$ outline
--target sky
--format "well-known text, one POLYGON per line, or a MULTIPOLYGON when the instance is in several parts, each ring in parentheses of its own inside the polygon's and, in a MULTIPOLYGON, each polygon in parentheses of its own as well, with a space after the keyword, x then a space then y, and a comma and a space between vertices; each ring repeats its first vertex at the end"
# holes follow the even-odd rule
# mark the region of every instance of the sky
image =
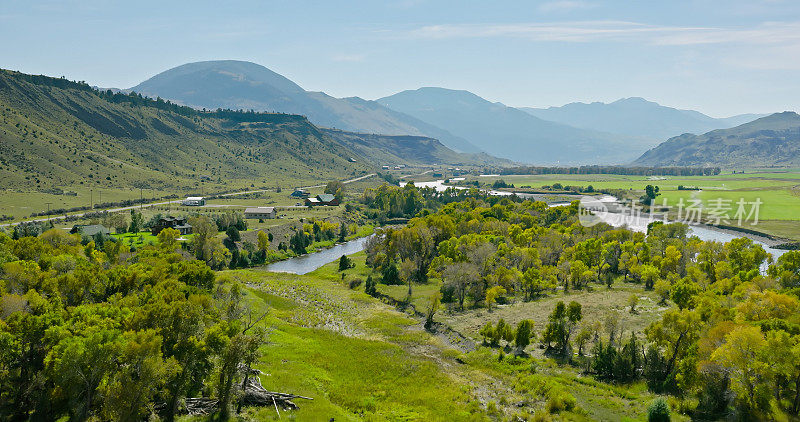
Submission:
POLYGON ((546 107, 575 102, 608 102, 627 97, 643 97, 669 106, 697 110, 718 118, 743 113, 769 113, 800 108, 800 0, 601 1, 597 0, 505 1, 435 1, 431 0, 365 1, 121 1, 67 0, 63 1, 1 0, 0 5, 0 68, 79 80, 103 87, 127 88, 169 68, 193 61, 228 59, 253 61, 285 76, 307 89, 340 97, 355 96, 372 100, 407 89, 431 86, 468 90, 489 100, 512 106, 546 107))

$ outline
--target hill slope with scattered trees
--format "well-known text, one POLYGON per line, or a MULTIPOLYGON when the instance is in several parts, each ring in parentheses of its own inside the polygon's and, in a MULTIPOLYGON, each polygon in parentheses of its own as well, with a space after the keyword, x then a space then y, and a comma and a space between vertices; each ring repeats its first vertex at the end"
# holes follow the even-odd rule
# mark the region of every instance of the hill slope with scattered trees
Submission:
POLYGON ((737 167, 790 166, 800 165, 800 115, 792 111, 773 114, 733 128, 716 130, 700 135, 686 134, 672 138, 643 154, 632 164, 642 166, 714 166, 737 167))
POLYGON ((325 133, 302 116, 277 113, 259 113, 228 110, 202 111, 170 103, 159 98, 154 100, 134 93, 127 94, 96 90, 85 84, 62 79, 30 75, 9 71, 0 72, 0 187, 36 189, 75 185, 129 188, 133 186, 165 190, 205 183, 220 188, 232 181, 273 183, 291 179, 293 183, 352 177, 365 174, 377 164, 387 161, 414 164, 420 163, 463 162, 465 158, 428 137, 416 142, 414 148, 402 148, 403 139, 383 138, 379 142, 369 135, 344 132, 325 133))

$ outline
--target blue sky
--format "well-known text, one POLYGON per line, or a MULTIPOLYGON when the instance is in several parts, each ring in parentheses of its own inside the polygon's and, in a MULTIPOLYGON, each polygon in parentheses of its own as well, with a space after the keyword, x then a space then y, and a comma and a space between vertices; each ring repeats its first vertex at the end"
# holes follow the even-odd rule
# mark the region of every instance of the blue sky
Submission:
POLYGON ((284 75, 308 90, 319 90, 335 96, 358 96, 371 99, 427 85, 469 90, 487 99, 515 106, 552 106, 577 101, 610 101, 637 95, 670 106, 695 109, 716 117, 742 113, 800 110, 800 2, 793 0, 602 1, 588 0, 522 1, 279 1, 41 1, 2 0, 0 8, 0 67, 32 73, 62 76, 106 87, 129 87, 161 71, 193 60, 232 59, 254 61, 284 75))

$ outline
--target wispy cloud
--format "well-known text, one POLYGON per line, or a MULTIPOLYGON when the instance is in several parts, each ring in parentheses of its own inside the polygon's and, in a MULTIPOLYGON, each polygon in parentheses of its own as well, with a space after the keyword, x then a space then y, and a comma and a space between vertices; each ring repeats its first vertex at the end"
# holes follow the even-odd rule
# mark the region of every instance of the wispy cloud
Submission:
POLYGON ((544 3, 539 6, 539 10, 546 13, 555 12, 570 12, 576 10, 590 9, 596 7, 596 4, 585 1, 575 0, 560 0, 556 1, 552 1, 544 3))
POLYGON ((439 25, 425 26, 412 30, 404 35, 416 38, 440 39, 457 38, 489 38, 510 37, 528 39, 532 41, 589 42, 599 41, 636 42, 658 45, 690 45, 732 43, 763 44, 787 44, 800 43, 800 22, 776 22, 764 23, 752 28, 732 28, 689 26, 674 26, 654 25, 623 21, 577 21, 573 22, 540 23, 455 25, 439 25))

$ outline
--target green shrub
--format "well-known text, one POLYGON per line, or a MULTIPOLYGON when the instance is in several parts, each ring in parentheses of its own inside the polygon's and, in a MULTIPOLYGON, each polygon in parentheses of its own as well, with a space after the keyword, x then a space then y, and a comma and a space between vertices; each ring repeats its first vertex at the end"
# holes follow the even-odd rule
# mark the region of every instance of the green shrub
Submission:
POLYGON ((660 397, 654 400, 648 407, 648 422, 670 422, 670 410, 669 406, 667 402, 664 398, 660 397))
POLYGON ((360 405, 360 409, 367 412, 372 412, 374 413, 377 407, 376 399, 372 396, 369 396, 362 399, 360 405))
POLYGON ((529 420, 532 422, 551 422, 552 418, 549 413, 548 413, 542 409, 540 409, 536 411, 535 412, 529 420))
POLYGON ((555 394, 551 394, 547 401, 546 406, 548 412, 552 414, 558 413, 562 411, 569 410, 575 407, 576 403, 576 399, 571 394, 564 392, 559 392, 555 394))

